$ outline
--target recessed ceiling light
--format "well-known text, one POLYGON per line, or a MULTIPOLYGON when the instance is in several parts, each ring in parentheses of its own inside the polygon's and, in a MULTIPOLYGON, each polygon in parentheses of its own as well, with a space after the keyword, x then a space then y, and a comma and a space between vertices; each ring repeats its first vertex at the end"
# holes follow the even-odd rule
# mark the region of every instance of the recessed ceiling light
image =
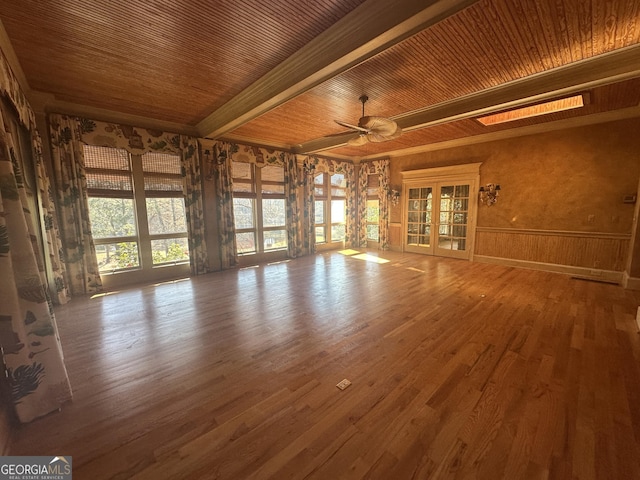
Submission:
POLYGON ((583 94, 573 96, 524 107, 476 118, 476 120, 486 126, 498 124, 543 115, 549 114, 572 109, 583 107, 586 102, 583 94))

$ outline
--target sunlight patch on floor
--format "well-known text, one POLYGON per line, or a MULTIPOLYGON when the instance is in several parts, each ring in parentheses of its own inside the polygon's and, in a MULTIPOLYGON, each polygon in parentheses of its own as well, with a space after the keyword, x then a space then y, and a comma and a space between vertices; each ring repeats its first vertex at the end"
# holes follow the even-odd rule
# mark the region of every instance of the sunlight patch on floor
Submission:
POLYGON ((182 282, 190 280, 190 278, 189 277, 185 277, 185 278, 169 280, 167 281, 159 282, 152 285, 156 287, 158 286, 170 284, 174 284, 180 282, 182 282))
POLYGON ((389 263, 391 261, 386 259, 379 257, 367 254, 361 253, 363 254, 353 255, 352 258, 358 259, 376 263, 381 264, 389 263))
POLYGON ((376 256, 360 252, 356 250, 352 249, 347 249, 338 251, 340 254, 361 260, 363 260, 381 264, 389 263, 391 261, 386 259, 376 256))
POLYGON ((116 294, 121 292, 119 291, 107 291, 109 292, 104 292, 96 294, 91 296, 90 299, 95 299, 116 294))
POLYGON ((257 265, 252 265, 240 267, 239 270, 246 270, 257 269, 261 266, 256 264, 257 265))
POLYGON ((425 273, 425 271, 414 267, 407 267, 407 269, 413 271, 421 273, 425 273))
POLYGON ((268 266, 289 263, 290 261, 289 259, 285 259, 287 260, 276 261, 268 263, 267 264, 268 266))
POLYGON ((343 255, 350 256, 352 256, 358 254, 360 254, 360 252, 356 250, 350 249, 344 249, 346 250, 341 250, 337 252, 341 254, 343 255))

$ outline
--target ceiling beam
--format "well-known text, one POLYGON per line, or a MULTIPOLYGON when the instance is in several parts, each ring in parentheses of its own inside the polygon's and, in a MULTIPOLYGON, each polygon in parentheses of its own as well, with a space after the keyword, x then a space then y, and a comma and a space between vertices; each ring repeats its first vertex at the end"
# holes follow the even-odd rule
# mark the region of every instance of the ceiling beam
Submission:
POLYGON ((489 133, 469 136, 392 151, 359 157, 359 161, 375 160, 385 158, 396 158, 421 153, 460 147, 530 135, 542 134, 559 130, 593 125, 624 120, 634 119, 640 117, 640 105, 617 110, 609 111, 548 122, 496 131, 489 133))
MULTIPOLYGON (((608 53, 539 73, 492 88, 401 115, 392 117, 405 132, 494 112, 527 104, 541 101, 591 88, 613 83, 640 76, 640 45, 635 45, 608 53)), ((309 153, 327 150, 345 145, 348 139, 354 136, 352 132, 343 134, 315 139, 298 146, 295 151, 301 153, 309 153)))
POLYGON ((460 11, 478 0, 368 0, 319 35, 272 70, 197 124, 199 136, 217 138, 346 70, 366 60, 397 43, 460 11))

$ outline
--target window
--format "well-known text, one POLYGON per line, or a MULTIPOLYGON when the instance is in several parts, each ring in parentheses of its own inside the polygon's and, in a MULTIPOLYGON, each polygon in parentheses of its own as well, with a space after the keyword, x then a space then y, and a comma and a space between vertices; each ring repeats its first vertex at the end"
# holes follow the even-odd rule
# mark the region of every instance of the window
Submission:
POLYGON ((367 241, 375 242, 379 242, 379 217, 380 205, 378 192, 379 188, 379 174, 368 175, 366 209, 366 231, 367 241))
POLYGON ((466 246, 469 204, 469 195, 470 189, 468 184, 466 185, 442 185, 440 188, 440 199, 438 237, 438 247, 451 250, 465 250, 466 246))
POLYGON ((314 222, 315 226, 315 240, 316 244, 320 244, 327 243, 328 239, 327 226, 327 221, 325 213, 328 195, 326 185, 326 174, 321 173, 314 176, 314 193, 315 203, 314 201, 315 218, 314 222))
POLYGON ((97 259, 100 273, 104 273, 127 268, 135 268, 140 266, 139 243, 134 199, 131 160, 127 150, 83 145, 88 194, 89 212, 92 234, 96 248, 97 259))
POLYGON ((338 173, 333 174, 323 173, 319 173, 314 177, 315 215, 315 232, 317 244, 342 242, 345 238, 346 230, 346 179, 344 174, 338 173))
POLYGON ((284 167, 269 165, 258 169, 255 164, 238 162, 232 162, 234 216, 236 233, 237 253, 240 255, 255 254, 287 249, 286 204, 284 192, 284 167))
POLYGON ((431 247, 433 196, 433 187, 417 187, 408 189, 407 220, 407 237, 406 244, 409 246, 424 246, 431 247))
POLYGON ((89 213, 100 273, 107 273, 129 269, 151 268, 155 266, 187 262, 189 258, 185 206, 182 191, 182 184, 179 155, 149 153, 142 155, 132 155, 123 149, 83 145, 88 193, 89 213))
POLYGON ((144 185, 145 207, 147 219, 149 239, 151 244, 152 260, 153 265, 187 261, 189 257, 185 204, 182 189, 181 163, 178 155, 150 152, 141 156, 144 185))

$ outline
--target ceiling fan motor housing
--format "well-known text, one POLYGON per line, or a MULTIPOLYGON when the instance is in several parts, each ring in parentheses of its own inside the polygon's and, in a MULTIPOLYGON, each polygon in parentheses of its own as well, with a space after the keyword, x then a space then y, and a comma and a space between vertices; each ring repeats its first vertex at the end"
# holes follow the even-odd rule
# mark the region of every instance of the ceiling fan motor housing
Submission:
POLYGON ((402 129, 398 126, 396 122, 388 118, 377 116, 365 116, 364 111, 365 104, 368 100, 368 95, 362 94, 359 99, 362 104, 362 116, 359 120, 357 127, 341 122, 335 121, 339 124, 358 132, 358 136, 349 139, 347 143, 352 146, 358 146, 370 142, 379 143, 397 138, 402 134, 402 129))

